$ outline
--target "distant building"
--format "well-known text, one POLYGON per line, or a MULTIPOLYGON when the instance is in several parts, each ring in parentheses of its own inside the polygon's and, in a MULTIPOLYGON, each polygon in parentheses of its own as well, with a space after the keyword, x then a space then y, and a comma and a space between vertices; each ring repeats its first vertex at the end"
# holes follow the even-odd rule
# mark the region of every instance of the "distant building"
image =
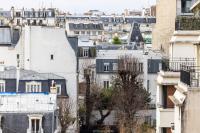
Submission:
POLYGON ((142 11, 134 10, 125 9, 124 11, 124 15, 127 16, 142 16, 142 11))
POLYGON ((37 26, 35 25, 46 26, 55 26, 56 24, 56 17, 57 13, 56 9, 52 8, 46 9, 37 9, 39 10, 33 9, 15 9, 14 7, 12 8, 11 9, 11 14, 13 15, 12 18, 13 16, 13 21, 14 25, 23 25, 27 24, 28 25, 32 25, 37 26))
POLYGON ((156 17, 156 5, 149 7, 151 8, 151 12, 150 16, 156 17))
POLYGON ((10 23, 12 19, 11 12, 9 11, 0 10, 0 26, 8 26, 10 23))
POLYGON ((72 35, 83 36, 87 36, 92 40, 96 41, 100 40, 99 41, 103 40, 104 32, 104 28, 102 23, 93 22, 89 21, 90 22, 86 21, 69 21, 66 23, 66 27, 67 35, 72 35))

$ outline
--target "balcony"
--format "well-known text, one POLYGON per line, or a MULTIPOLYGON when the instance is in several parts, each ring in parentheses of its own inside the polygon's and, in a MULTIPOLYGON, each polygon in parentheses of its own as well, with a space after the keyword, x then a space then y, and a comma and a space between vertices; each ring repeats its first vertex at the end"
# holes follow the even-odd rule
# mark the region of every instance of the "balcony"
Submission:
POLYGON ((176 19, 175 26, 175 30, 200 30, 200 17, 188 16, 178 16, 176 19))
POLYGON ((171 59, 163 59, 162 62, 162 70, 166 72, 166 71, 173 72, 180 72, 181 70, 181 66, 186 66, 184 65, 190 66, 194 66, 195 64, 195 58, 175 58, 171 59))
POLYGON ((181 82, 189 86, 190 87, 200 87, 200 66, 183 66, 181 71, 180 80, 181 82))

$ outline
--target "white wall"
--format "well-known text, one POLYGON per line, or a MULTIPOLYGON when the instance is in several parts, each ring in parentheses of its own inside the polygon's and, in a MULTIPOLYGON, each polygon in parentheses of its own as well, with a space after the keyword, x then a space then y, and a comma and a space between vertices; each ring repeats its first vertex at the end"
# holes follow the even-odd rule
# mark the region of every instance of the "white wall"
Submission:
POLYGON ((195 45, 192 43, 175 43, 171 45, 170 52, 170 57, 173 58, 181 58, 179 57, 186 58, 195 58, 195 45))
POLYGON ((7 112, 11 113, 16 112, 14 113, 25 112, 25 113, 32 112, 30 113, 36 112, 34 113, 41 112, 54 112, 52 111, 56 110, 57 96, 56 94, 46 94, 40 93, 36 94, 32 93, 28 94, 17 94, 1 93, 0 96, 1 101, 0 112, 4 113, 7 112))

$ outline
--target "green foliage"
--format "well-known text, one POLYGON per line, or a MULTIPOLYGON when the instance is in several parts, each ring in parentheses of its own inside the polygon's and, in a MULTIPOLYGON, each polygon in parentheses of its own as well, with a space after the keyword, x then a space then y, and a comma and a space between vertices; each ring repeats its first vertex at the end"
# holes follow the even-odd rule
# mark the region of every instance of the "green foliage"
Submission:
POLYGON ((149 125, 147 123, 143 123, 140 127, 140 129, 141 133, 148 133, 152 130, 154 130, 154 128, 153 128, 149 125))
POLYGON ((180 16, 176 18, 176 29, 179 30, 200 30, 200 17, 196 17, 192 16, 190 17, 186 16, 188 17, 184 16, 180 16))
POLYGON ((122 43, 120 39, 118 38, 120 37, 115 36, 112 41, 113 44, 121 44, 122 43))
POLYGON ((108 106, 111 106, 112 101, 113 89, 111 88, 105 88, 101 90, 100 96, 100 100, 99 101, 101 106, 97 107, 99 108, 106 109, 110 107, 108 106))

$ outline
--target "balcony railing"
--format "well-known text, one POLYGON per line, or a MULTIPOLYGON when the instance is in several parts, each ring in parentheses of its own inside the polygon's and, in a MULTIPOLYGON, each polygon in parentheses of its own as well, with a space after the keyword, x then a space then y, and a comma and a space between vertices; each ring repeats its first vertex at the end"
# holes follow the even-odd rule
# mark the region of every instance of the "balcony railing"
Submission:
POLYGON ((162 70, 164 71, 179 72, 181 71, 181 67, 184 66, 195 66, 195 58, 174 58, 172 59, 163 59, 162 62, 162 70))
POLYGON ((200 66, 182 66, 181 74, 180 79, 181 82, 186 84, 191 87, 200 87, 200 66))
POLYGON ((175 29, 178 30, 200 30, 200 17, 188 16, 178 16, 176 19, 175 25, 175 29))

